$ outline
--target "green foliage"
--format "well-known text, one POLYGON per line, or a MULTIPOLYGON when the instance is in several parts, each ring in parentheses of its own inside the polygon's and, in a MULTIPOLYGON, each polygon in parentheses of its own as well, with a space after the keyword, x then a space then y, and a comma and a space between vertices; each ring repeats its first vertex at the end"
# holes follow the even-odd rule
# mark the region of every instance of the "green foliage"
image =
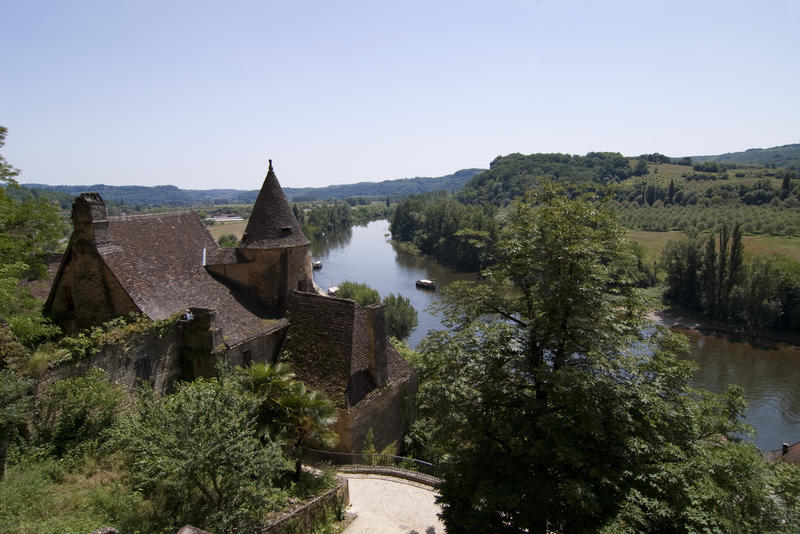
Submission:
POLYGON ((36 399, 35 435, 38 443, 49 448, 55 456, 60 457, 70 454, 74 456, 96 448, 98 440, 104 437, 115 421, 124 393, 120 388, 108 382, 105 372, 99 369, 93 369, 83 376, 64 379, 54 383, 36 399))
POLYGON ((238 244, 238 240, 234 234, 223 234, 218 240, 219 245, 224 248, 235 248, 238 244))
POLYGON ((202 379, 180 384, 174 394, 160 399, 143 393, 140 397, 136 416, 128 417, 116 432, 116 444, 128 451, 134 484, 148 497, 159 497, 177 525, 192 522, 216 532, 231 532, 262 516, 265 508, 270 505, 271 480, 285 468, 279 446, 270 440, 260 441, 255 435, 253 406, 232 380, 224 379, 202 379))
POLYGON ((311 443, 316 443, 326 446, 333 446, 338 440, 338 436, 329 428, 338 420, 338 409, 322 393, 312 390, 308 390, 302 382, 295 382, 287 393, 281 396, 278 402, 286 411, 283 435, 285 436, 287 446, 291 448, 290 456, 295 460, 295 480, 299 480, 302 472, 302 459, 311 443))
POLYGON ((413 243, 421 252, 430 256, 440 262, 470 271, 477 271, 486 265, 486 260, 491 253, 491 244, 495 241, 497 234, 496 210, 489 204, 478 206, 463 205, 452 196, 442 192, 425 195, 409 197, 397 205, 392 216, 390 228, 393 239, 413 243))
POLYGON ((410 334, 418 324, 418 313, 412 305, 409 299, 400 295, 389 294, 383 301, 385 312, 386 330, 388 336, 402 340, 407 339, 410 334))
POLYGON ((0 368, 0 481, 5 477, 7 450, 12 440, 18 436, 18 429, 25 421, 30 400, 27 394, 28 388, 32 385, 32 381, 20 378, 13 371, 0 368))
POLYGON ((766 166, 791 167, 800 168, 800 144, 791 144, 763 149, 750 149, 742 152, 738 152, 709 156, 696 156, 692 159, 696 161, 716 161, 726 163, 753 164, 766 166))
POLYGON ((68 336, 58 340, 58 349, 62 352, 53 362, 54 366, 82 360, 98 354, 105 345, 120 344, 125 345, 138 335, 149 333, 162 337, 174 329, 180 317, 180 313, 165 320, 153 321, 141 314, 130 314, 126 316, 120 316, 93 327, 74 336, 68 336))
POLYGON ((54 336, 60 333, 60 329, 49 321, 42 313, 40 301, 33 297, 27 287, 21 284, 28 267, 25 263, 19 261, 11 264, 0 264, 0 316, 5 319, 15 336, 26 346, 31 347, 43 340, 54 336))
POLYGON ((450 331, 431 334, 421 344, 413 362, 419 374, 419 420, 413 429, 429 458, 438 461, 444 474, 440 500, 448 532, 594 532, 608 526, 610 532, 656 532, 721 531, 739 523, 758 533, 776 526, 777 511, 765 486, 769 471, 753 446, 739 443, 735 435, 747 429, 740 421, 745 402, 736 388, 723 397, 689 388, 693 365, 674 356, 685 347, 685 341, 663 329, 645 327, 642 314, 647 305, 626 273, 635 260, 611 212, 608 194, 599 202, 588 197, 567 198, 562 190, 547 184, 514 205, 497 246, 497 262, 486 270, 487 284, 452 284, 444 293, 443 309, 450 331))
POLYGON ((364 283, 353 282, 346 280, 338 284, 339 290, 336 297, 350 299, 356 301, 361 307, 379 303, 381 300, 379 292, 364 283))
POLYGON ((305 235, 309 237, 317 237, 326 234, 348 229, 353 225, 353 220, 350 206, 345 202, 335 202, 332 204, 327 204, 313 207, 305 213, 302 223, 302 228, 305 235))
POLYGON ((505 206, 535 186, 536 182, 542 178, 556 179, 564 183, 588 183, 605 184, 617 182, 628 178, 632 175, 629 160, 618 153, 602 152, 592 152, 584 156, 575 156, 567 154, 539 154, 523 155, 518 153, 495 158, 490 165, 490 169, 473 177, 465 186, 459 195, 460 199, 467 203, 472 204, 488 202, 497 206, 505 206))
POLYGON ((733 325, 757 330, 774 329, 789 331, 800 331, 800 263, 787 257, 758 257, 746 259, 739 226, 734 227, 733 234, 724 223, 720 228, 718 240, 713 232, 708 237, 692 236, 680 240, 668 242, 662 254, 662 266, 666 273, 665 301, 685 309, 697 312, 711 319, 733 325))
POLYGON ((287 363, 264 364, 258 361, 244 368, 237 367, 236 372, 244 388, 253 395, 257 414, 257 433, 259 437, 278 437, 283 430, 283 424, 286 419, 286 410, 280 403, 280 399, 290 391, 296 377, 287 363))

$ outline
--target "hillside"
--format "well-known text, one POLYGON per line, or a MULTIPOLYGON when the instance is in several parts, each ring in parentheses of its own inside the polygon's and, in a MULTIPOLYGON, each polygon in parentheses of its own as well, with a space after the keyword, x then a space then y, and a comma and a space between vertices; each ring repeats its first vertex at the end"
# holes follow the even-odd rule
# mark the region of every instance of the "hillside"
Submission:
POLYGON ((362 182, 354 184, 334 185, 321 188, 283 188, 289 200, 299 201, 315 199, 320 200, 326 200, 332 198, 344 198, 358 196, 373 196, 382 197, 389 196, 395 198, 408 196, 437 190, 460 191, 469 180, 485 169, 463 169, 452 174, 436 178, 422 177, 387 180, 379 182, 362 182))
MULTIPOLYGON (((155 186, 116 186, 100 184, 88 185, 65 185, 55 186, 39 184, 22 184, 35 196, 44 196, 59 201, 65 209, 69 207, 73 199, 82 192, 92 191, 97 192, 109 203, 121 206, 178 207, 230 204, 253 204, 259 190, 212 189, 208 190, 181 189, 173 185, 155 186)), ((336 185, 319 188, 284 188, 284 192, 290 201, 337 199, 358 196, 365 196, 401 198, 414 194, 438 190, 459 191, 468 180, 483 169, 465 169, 446 176, 431 178, 409 178, 352 184, 336 185)))
POLYGON ((692 160, 697 162, 710 161, 767 166, 785 167, 797 169, 800 168, 800 143, 796 144, 790 144, 763 149, 755 148, 740 152, 727 153, 718 155, 696 156, 692 156, 692 160))

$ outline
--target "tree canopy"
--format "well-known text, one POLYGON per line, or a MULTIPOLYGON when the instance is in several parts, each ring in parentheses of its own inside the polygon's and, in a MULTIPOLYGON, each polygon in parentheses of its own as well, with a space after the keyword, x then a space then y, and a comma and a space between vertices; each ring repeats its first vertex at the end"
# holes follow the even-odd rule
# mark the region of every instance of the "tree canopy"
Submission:
POLYGON ((606 201, 582 197, 571 199, 550 183, 516 203, 496 246, 495 262, 486 272, 487 284, 452 284, 445 293, 443 309, 450 332, 438 332, 424 340, 414 361, 420 375, 419 416, 414 433, 423 437, 424 453, 441 463, 444 477, 440 500, 448 532, 665 532, 746 530, 756 532, 779 527, 777 505, 766 489, 769 470, 753 445, 740 442, 737 433, 746 430, 740 419, 745 404, 737 387, 721 396, 689 387, 693 365, 674 356, 685 342, 667 331, 647 325, 643 319, 644 303, 628 274, 635 259, 606 201))

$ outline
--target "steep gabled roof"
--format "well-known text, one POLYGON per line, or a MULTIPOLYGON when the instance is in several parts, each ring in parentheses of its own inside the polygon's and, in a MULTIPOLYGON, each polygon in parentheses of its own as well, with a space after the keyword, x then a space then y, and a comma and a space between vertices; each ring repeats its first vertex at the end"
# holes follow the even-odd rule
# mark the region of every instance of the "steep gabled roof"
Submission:
POLYGON ((108 218, 111 243, 98 246, 98 251, 108 267, 138 308, 152 320, 164 319, 191 306, 216 309, 219 323, 227 342, 231 345, 264 331, 265 326, 261 318, 266 315, 263 307, 245 291, 229 287, 213 278, 203 266, 203 249, 209 255, 217 252, 219 247, 197 216, 191 211, 108 218))
POLYGON ((240 248, 274 249, 308 245, 309 241, 304 234, 279 184, 270 159, 268 172, 255 203, 248 223, 241 241, 240 248))

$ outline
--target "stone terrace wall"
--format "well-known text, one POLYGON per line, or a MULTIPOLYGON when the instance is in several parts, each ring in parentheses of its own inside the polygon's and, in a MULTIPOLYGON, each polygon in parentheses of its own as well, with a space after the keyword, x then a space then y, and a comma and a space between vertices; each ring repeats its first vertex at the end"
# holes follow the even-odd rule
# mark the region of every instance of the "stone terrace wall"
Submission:
POLYGON ((341 438, 334 450, 342 452, 362 452, 367 432, 373 429, 375 446, 379 451, 393 442, 401 440, 409 424, 414 420, 415 414, 414 400, 417 388, 416 375, 412 375, 405 380, 393 383, 372 392, 356 406, 347 411, 340 411, 339 419, 333 429, 341 438))
POLYGON ((325 521, 326 515, 326 510, 332 510, 338 513, 342 513, 349 503, 349 491, 348 480, 343 477, 337 477, 337 483, 335 487, 301 507, 288 513, 261 531, 261 533, 278 534, 302 534, 313 532, 316 525, 325 521))
POLYGON ((155 392, 161 394, 170 392, 176 379, 182 376, 181 350, 182 346, 180 333, 176 329, 170 331, 160 338, 155 333, 141 334, 131 337, 124 343, 105 345, 98 354, 80 361, 63 365, 47 371, 36 383, 37 392, 58 380, 82 375, 92 368, 100 368, 106 372, 110 381, 124 387, 128 393, 132 393, 140 380, 151 385, 155 392))

